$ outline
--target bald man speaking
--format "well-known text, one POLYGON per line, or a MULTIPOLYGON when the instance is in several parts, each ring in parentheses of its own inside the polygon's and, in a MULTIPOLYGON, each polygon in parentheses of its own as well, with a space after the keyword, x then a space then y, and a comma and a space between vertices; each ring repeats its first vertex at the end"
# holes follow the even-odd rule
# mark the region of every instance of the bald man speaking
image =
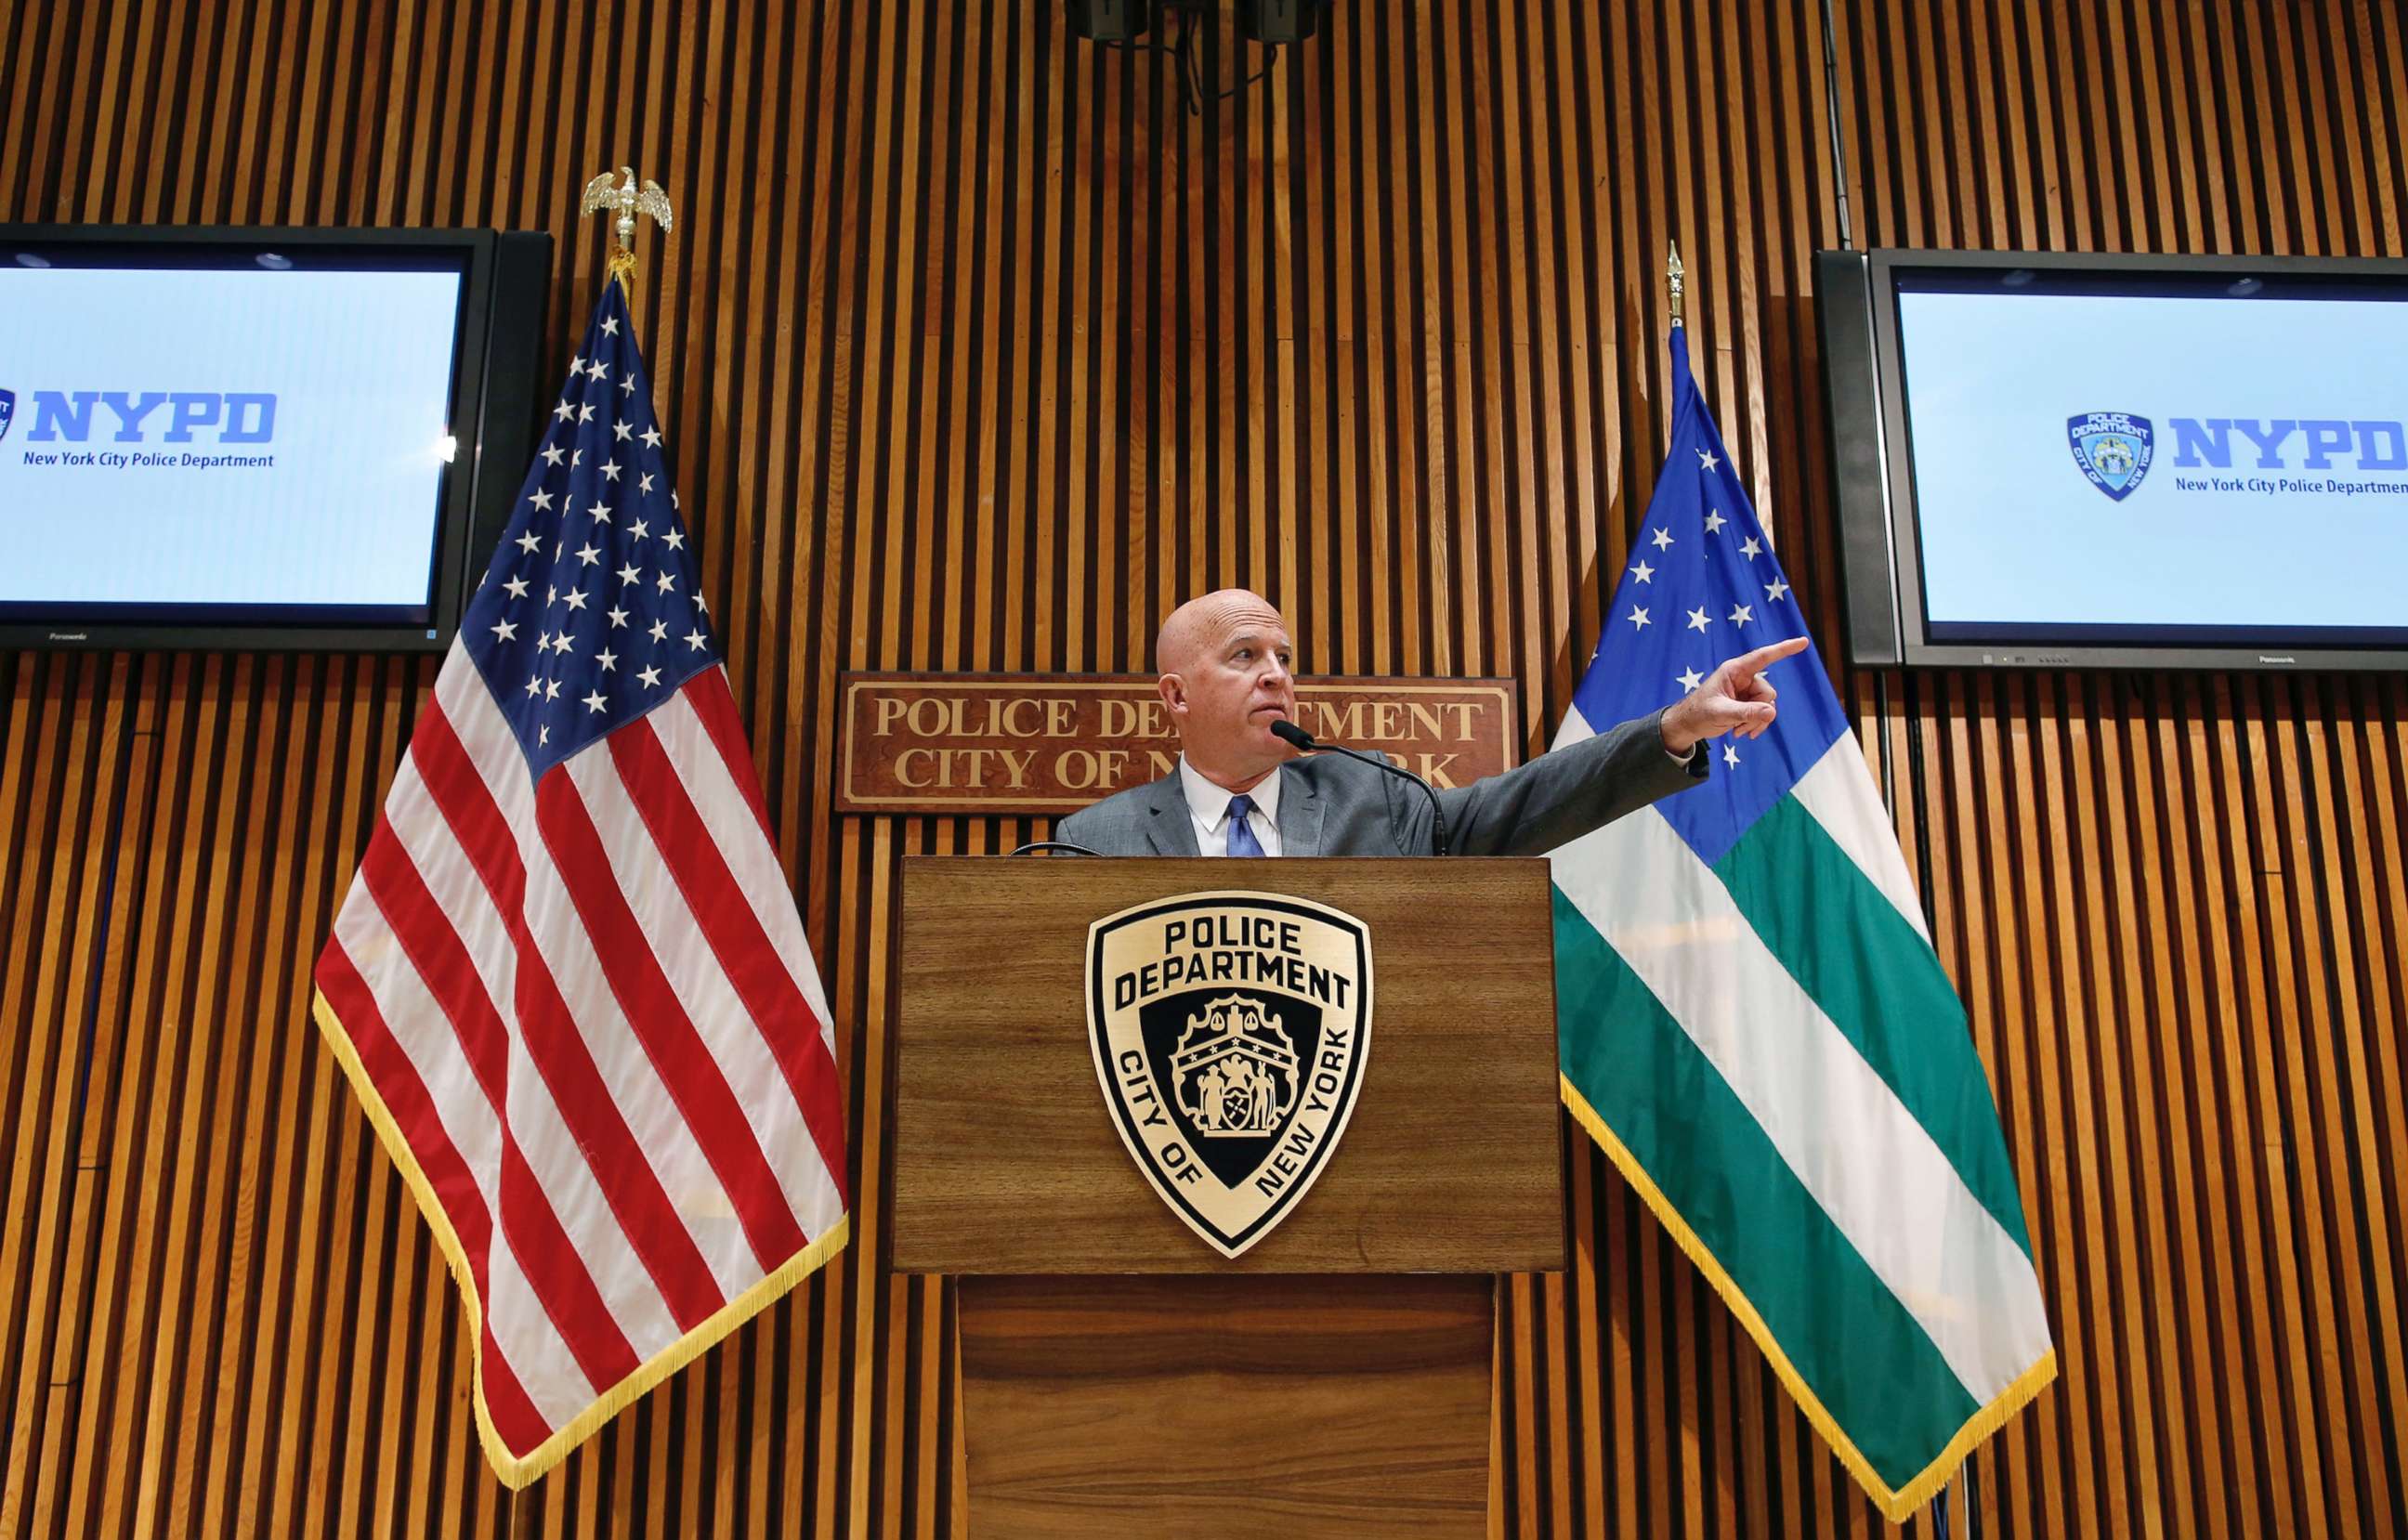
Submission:
POLYGON ((1761 676, 1769 665, 1803 649, 1798 637, 1725 662, 1684 700, 1498 775, 1426 798, 1396 775, 1336 755, 1305 756, 1273 730, 1295 718, 1291 635, 1276 608, 1256 593, 1233 588, 1204 595, 1174 610, 1156 638, 1157 689, 1182 747, 1177 768, 1154 783, 1122 791, 1064 819, 1056 838, 1106 855, 1376 856, 1415 855, 1534 856, 1556 848, 1613 820, 1706 778, 1710 758, 1698 746, 1725 733, 1758 736, 1774 720, 1776 691, 1761 676))

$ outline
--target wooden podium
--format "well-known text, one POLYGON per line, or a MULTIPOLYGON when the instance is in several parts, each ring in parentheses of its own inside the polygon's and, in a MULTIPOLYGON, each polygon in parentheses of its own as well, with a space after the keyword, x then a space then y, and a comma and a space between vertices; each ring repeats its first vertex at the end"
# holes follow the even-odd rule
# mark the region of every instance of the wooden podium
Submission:
POLYGON ((1484 1535, 1489 1482, 1496 1274, 1564 1267, 1549 881, 1542 862, 1493 860, 1134 860, 908 858, 900 910, 900 1022, 894 1043, 895 1180, 888 1233, 896 1271, 955 1275, 970 1523, 973 1540, 1011 1536, 1484 1535), (1086 975, 1089 925, 1135 905, 1184 893, 1240 891, 1314 900, 1365 922, 1375 985, 1361 1085, 1344 1135, 1281 1224, 1234 1261, 1197 1236, 1148 1184, 1109 1112, 1088 1038, 1086 975))

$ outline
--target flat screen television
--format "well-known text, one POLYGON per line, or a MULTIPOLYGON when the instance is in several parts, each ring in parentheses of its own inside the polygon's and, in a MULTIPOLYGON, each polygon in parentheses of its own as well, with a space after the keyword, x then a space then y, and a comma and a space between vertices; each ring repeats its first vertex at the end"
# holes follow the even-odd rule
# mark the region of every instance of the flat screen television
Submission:
POLYGON ((1817 254, 1816 294, 1846 578, 1851 653, 1860 665, 2300 669, 2408 669, 2408 262, 1875 250, 1817 254))
POLYGON ((0 647, 434 650, 449 646, 474 562, 498 534, 534 444, 550 236, 489 231, 0 225, 0 647))

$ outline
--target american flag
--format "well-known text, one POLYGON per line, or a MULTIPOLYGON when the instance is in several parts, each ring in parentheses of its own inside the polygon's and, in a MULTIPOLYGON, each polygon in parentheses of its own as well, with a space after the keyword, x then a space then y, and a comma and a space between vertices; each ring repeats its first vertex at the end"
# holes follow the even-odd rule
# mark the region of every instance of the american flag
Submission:
POLYGON ((841 1247, 848 1232, 845 1133, 828 1005, 772 840, 743 730, 710 626, 624 293, 607 285, 502 539, 446 660, 317 967, 317 1020, 446 1251, 474 1322, 478 1430, 499 1477, 514 1488, 535 1479, 621 1407, 767 1305, 841 1247))

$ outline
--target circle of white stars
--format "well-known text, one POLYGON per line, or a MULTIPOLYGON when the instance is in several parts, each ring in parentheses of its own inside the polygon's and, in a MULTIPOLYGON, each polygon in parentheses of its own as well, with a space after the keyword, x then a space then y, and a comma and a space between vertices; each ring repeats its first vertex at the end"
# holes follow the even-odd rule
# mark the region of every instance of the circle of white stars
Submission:
MULTIPOLYGON (((1789 598, 1790 585, 1776 571, 1770 581, 1746 580, 1764 592, 1763 601, 1736 603, 1719 619, 1705 606, 1681 609, 1681 633, 1696 633, 1712 646, 1712 628, 1721 623, 1744 633, 1752 628, 1762 635, 1743 638, 1750 647, 1795 631, 1795 617, 1784 617, 1777 623, 1768 611, 1789 598)), ((1734 550, 1743 563, 1753 564, 1769 553, 1763 539, 1752 531, 1728 547, 1719 538, 1727 529, 1744 528, 1717 506, 1713 474, 1723 463, 1713 451, 1696 449, 1700 478, 1707 480, 1699 500, 1706 510, 1699 523, 1704 537, 1696 560, 1712 561, 1724 550, 1734 550)), ((1684 544, 1670 523, 1649 525, 1641 544, 1648 549, 1627 568, 1628 582, 1653 589, 1676 548, 1684 544)), ((1716 659, 1709 655, 1703 665, 1691 661, 1670 678, 1684 695, 1698 691, 1707 681, 1716 659)), ((1620 619, 1637 635, 1655 623, 1650 606, 1634 603, 1620 619)), ((1735 770, 1743 761, 1735 740, 1726 739, 1719 748, 1723 764, 1735 770)))

